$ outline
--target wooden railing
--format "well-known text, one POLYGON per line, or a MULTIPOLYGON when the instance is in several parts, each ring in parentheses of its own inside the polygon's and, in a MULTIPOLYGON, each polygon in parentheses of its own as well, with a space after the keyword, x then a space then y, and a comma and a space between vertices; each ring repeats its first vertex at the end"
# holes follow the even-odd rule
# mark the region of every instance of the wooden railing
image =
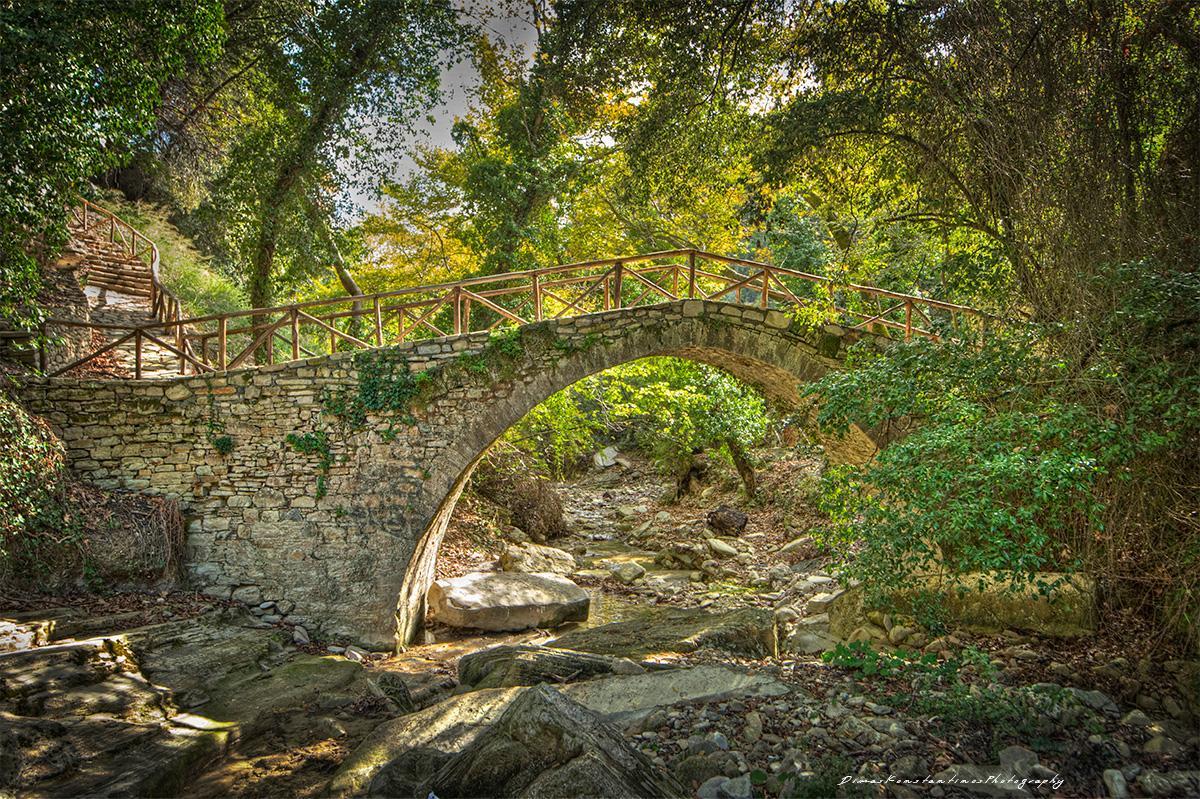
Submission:
POLYGON ((682 249, 480 277, 367 295, 342 297, 186 319, 168 319, 135 328, 89 325, 119 336, 105 347, 51 373, 59 376, 121 345, 135 347, 135 377, 142 377, 142 346, 153 341, 178 357, 180 373, 218 372, 247 365, 313 357, 344 349, 381 347, 391 343, 461 334, 615 309, 635 307, 688 298, 731 302, 766 309, 811 308, 814 317, 887 334, 936 338, 965 325, 985 326, 988 316, 970 307, 863 285, 837 283, 831 278, 693 249, 682 249))
MULTIPOLYGON (((47 364, 47 328, 54 325, 88 328, 117 334, 117 338, 106 346, 54 373, 58 374, 91 361, 103 354, 132 342, 136 355, 136 377, 141 377, 141 364, 144 340, 153 341, 179 354, 181 360, 180 373, 185 374, 190 344, 186 334, 186 320, 182 320, 182 306, 179 300, 161 281, 159 249, 156 244, 137 229, 107 209, 81 198, 78 204, 69 209, 70 221, 76 225, 75 234, 81 236, 99 233, 109 241, 128 247, 128 256, 142 261, 147 266, 150 313, 161 325, 127 327, 62 319, 48 319, 43 323, 40 335, 39 361, 44 372, 47 364), (171 329, 175 341, 172 347, 149 332, 155 329, 171 329)), ((129 275, 126 279, 131 281, 138 280, 139 276, 129 275)))
POLYGON ((180 302, 161 282, 159 249, 156 244, 138 230, 112 212, 85 199, 81 199, 80 203, 70 210, 72 221, 77 222, 81 233, 103 232, 109 241, 127 246, 129 256, 142 260, 148 267, 151 314, 161 322, 175 322, 181 320, 182 310, 180 302))

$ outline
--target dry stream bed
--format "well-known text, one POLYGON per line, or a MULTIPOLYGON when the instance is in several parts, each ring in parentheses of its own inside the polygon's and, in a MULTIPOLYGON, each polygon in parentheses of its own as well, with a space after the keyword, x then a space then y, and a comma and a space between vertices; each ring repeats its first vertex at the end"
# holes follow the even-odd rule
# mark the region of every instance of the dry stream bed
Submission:
MULTIPOLYGON (((830 642, 823 601, 840 588, 821 554, 803 535, 815 518, 802 489, 815 476, 816 462, 774 451, 756 502, 741 501, 733 481, 717 482, 677 503, 663 501, 669 486, 642 463, 625 461, 559 487, 571 533, 549 543, 570 555, 569 575, 592 595, 588 622, 490 635, 432 625, 423 642, 400 654, 366 653, 343 642, 309 641, 267 607, 250 607, 185 593, 133 594, 25 604, 6 613, 0 662, 0 794, 39 796, 428 796, 698 796, 709 799, 773 796, 1200 796, 1197 664, 1142 654, 1134 626, 1076 639, 1048 639, 1014 628, 987 634, 922 629, 908 620, 875 615, 869 626, 926 657, 914 666, 864 656, 832 666, 816 651, 830 642), (705 517, 723 504, 747 512, 744 530, 712 530, 705 517)), ((471 500, 457 511, 438 566, 441 578, 497 569, 539 552, 519 545, 471 500)))

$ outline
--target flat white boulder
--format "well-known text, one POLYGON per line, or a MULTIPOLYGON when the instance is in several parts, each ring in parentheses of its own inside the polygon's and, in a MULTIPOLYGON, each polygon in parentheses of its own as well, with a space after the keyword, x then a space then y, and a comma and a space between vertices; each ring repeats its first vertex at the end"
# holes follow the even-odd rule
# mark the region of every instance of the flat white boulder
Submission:
POLYGON ((567 578, 548 572, 527 573, 515 572, 482 573, 476 572, 461 577, 434 581, 427 594, 427 614, 430 620, 458 628, 471 628, 492 631, 515 631, 533 628, 554 627, 569 622, 587 620, 591 598, 587 592, 567 578))

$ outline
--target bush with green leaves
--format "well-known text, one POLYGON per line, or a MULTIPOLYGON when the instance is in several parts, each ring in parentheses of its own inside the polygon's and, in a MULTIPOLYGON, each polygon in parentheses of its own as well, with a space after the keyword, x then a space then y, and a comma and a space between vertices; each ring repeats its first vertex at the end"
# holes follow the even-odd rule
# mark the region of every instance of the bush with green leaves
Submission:
POLYGON ((0 449, 6 454, 0 461, 0 536, 3 542, 0 557, 7 557, 14 541, 24 535, 32 520, 38 515, 50 492, 64 471, 65 447, 44 421, 29 414, 13 400, 0 392, 0 449))
MULTIPOLYGON (((880 651, 864 640, 846 644, 840 643, 823 655, 825 663, 854 672, 861 677, 904 684, 904 693, 911 697, 911 708, 929 719, 940 736, 965 736, 978 745, 989 757, 1008 743, 1019 742, 1025 745, 1054 730, 1059 716, 1068 705, 1079 705, 1066 691, 1053 685, 1009 686, 999 683, 1000 673, 986 652, 970 646, 948 657, 908 650, 880 651)), ((880 701, 894 701, 881 694, 880 701)))
POLYGON ((770 424, 765 401, 759 392, 720 369, 692 361, 670 357, 650 357, 619 366, 585 379, 553 396, 528 414, 509 434, 509 440, 540 458, 553 474, 595 449, 600 438, 609 441, 626 441, 649 455, 666 472, 676 472, 697 451, 710 450, 727 459, 748 458, 749 451, 762 440, 770 424))
POLYGON ((1118 298, 1110 330, 1089 330, 1092 346, 1083 354, 1069 348, 1076 331, 1028 327, 990 334, 984 341, 912 341, 881 352, 864 346, 854 349, 846 371, 830 374, 807 388, 819 405, 817 424, 829 431, 843 431, 851 424, 906 434, 864 466, 831 468, 824 479, 822 503, 830 522, 820 533, 830 550, 841 554, 843 568, 877 597, 903 585, 914 572, 999 573, 1017 586, 1051 587, 1039 574, 1084 569, 1103 580, 1112 599, 1145 600, 1148 589, 1164 601, 1157 609, 1174 614, 1169 626, 1186 628, 1196 610, 1200 536, 1186 497, 1195 486, 1196 451, 1200 438, 1200 370, 1195 352, 1200 279, 1177 275, 1172 283, 1143 263, 1115 269, 1106 276, 1118 298))

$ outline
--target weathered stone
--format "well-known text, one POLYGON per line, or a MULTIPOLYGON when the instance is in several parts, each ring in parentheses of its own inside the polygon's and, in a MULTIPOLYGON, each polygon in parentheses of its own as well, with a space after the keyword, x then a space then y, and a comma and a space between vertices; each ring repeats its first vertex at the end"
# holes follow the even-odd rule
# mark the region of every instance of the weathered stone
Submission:
MULTIPOLYGON (((770 326, 762 313, 727 315, 727 303, 692 300, 548 321, 522 328, 522 355, 485 378, 445 367, 463 355, 485 354, 489 337, 473 334, 427 342, 407 342, 379 350, 414 374, 430 367, 437 378, 411 407, 414 424, 397 424, 397 414, 367 412, 360 434, 329 433, 329 454, 298 451, 288 443, 288 435, 310 433, 328 395, 354 398, 361 387, 357 354, 348 352, 229 373, 174 378, 152 386, 134 382, 27 379, 20 390, 34 412, 49 415, 69 445, 72 468, 104 487, 132 488, 180 498, 183 514, 199 522, 188 531, 188 547, 205 555, 184 565, 195 587, 226 597, 236 587, 239 599, 289 601, 315 637, 390 646, 397 631, 405 642, 418 630, 438 548, 457 491, 481 452, 539 401, 601 368, 651 355, 669 354, 714 364, 759 386, 784 407, 799 402, 798 380, 811 380, 840 365, 840 344, 826 356, 819 335, 799 328, 770 326), (236 447, 222 456, 206 444, 212 419, 219 419, 236 447)), ((829 457, 865 462, 882 442, 856 430, 849 438, 825 443, 829 457)))
POLYGON ((773 615, 769 610, 749 608, 721 613, 713 613, 699 608, 650 607, 636 610, 625 620, 582 630, 573 631, 550 642, 550 646, 604 654, 640 658, 663 653, 688 653, 704 647, 713 647, 729 651, 760 656, 778 654, 778 646, 773 615))
POLYGON ((627 659, 554 648, 528 645, 502 645, 464 655, 458 662, 459 682, 477 689, 534 685, 544 682, 560 684, 606 674, 630 674, 644 671, 643 667, 627 659))
POLYGON ((486 730, 439 770, 429 782, 431 792, 444 799, 460 797, 527 797, 598 796, 683 797, 687 793, 672 776, 658 768, 591 712, 547 685, 525 689, 486 730))
POLYGON ((658 670, 635 675, 602 676, 560 687, 562 691, 606 720, 625 724, 644 717, 656 708, 684 702, 702 700, 710 701, 735 696, 780 696, 789 693, 787 686, 765 675, 754 675, 723 666, 704 665, 688 668, 658 670))
MULTIPOLYGON (((1073 575, 1066 579, 1047 597, 1031 584, 1014 584, 999 575, 961 575, 956 581, 938 583, 939 577, 911 576, 905 588, 890 595, 898 611, 912 615, 914 601, 926 601, 931 591, 949 619, 967 631, 994 633, 1009 629, 1028 630, 1042 635, 1072 637, 1094 632, 1096 620, 1094 586, 1085 576, 1073 575)), ((845 639, 862 624, 867 615, 862 606, 862 588, 847 589, 830 610, 834 635, 845 639)), ((1064 575, 1045 573, 1037 577, 1051 583, 1064 575)))
POLYGON ((789 553, 804 551, 813 545, 814 539, 810 536, 804 536, 793 539, 779 548, 779 554, 791 554, 789 553))
POLYGON ((1200 770, 1160 771, 1149 769, 1139 774, 1136 780, 1137 786, 1147 795, 1157 797, 1190 797, 1200 795, 1200 770))
POLYGON ((428 599, 430 619, 450 626, 497 631, 527 629, 537 627, 554 627, 570 621, 587 620, 590 602, 588 593, 570 580, 553 573, 502 573, 472 573, 462 577, 435 581, 430 589, 428 599))
POLYGON ((413 796, 418 786, 429 779, 456 753, 460 751, 494 721, 520 692, 519 687, 476 691, 453 697, 416 712, 384 723, 375 729, 342 764, 329 783, 329 793, 336 796, 355 796, 367 793, 390 796, 413 796))
POLYGON ((734 536, 743 533, 748 521, 748 516, 744 512, 725 506, 721 506, 707 514, 706 521, 709 527, 720 535, 734 536))
POLYGON ((643 577, 646 573, 646 569, 638 563, 631 561, 623 561, 610 564, 609 570, 613 577, 619 582, 623 584, 628 585, 643 577))
POLYGON ((1128 799, 1129 795, 1128 786, 1124 776, 1120 770, 1116 769, 1106 769, 1102 775, 1102 780, 1105 786, 1107 796, 1111 799, 1128 799))
POLYGON ((744 775, 736 778, 730 778, 722 776, 715 776, 704 782, 697 791, 696 796, 700 799, 753 799, 753 789, 749 776, 744 775))
POLYGON ((1114 718, 1120 716, 1120 709, 1113 700, 1105 694, 1097 690, 1085 690, 1071 687, 1066 690, 1083 704, 1092 709, 1114 718))
POLYGON ((842 590, 840 591, 825 593, 819 593, 811 597, 805 605, 805 611, 806 615, 827 614, 831 606, 846 592, 842 590))
POLYGON ((593 466, 599 469, 606 469, 616 465, 619 452, 616 447, 609 446, 604 448, 593 454, 592 459, 593 466))
POLYGON ((561 549, 532 543, 506 545, 499 558, 500 567, 505 571, 533 573, 544 572, 567 575, 571 574, 577 567, 574 557, 561 549))
POLYGON ((734 547, 719 539, 713 538, 709 538, 706 543, 715 556, 722 558, 729 558, 738 556, 738 551, 734 547))

